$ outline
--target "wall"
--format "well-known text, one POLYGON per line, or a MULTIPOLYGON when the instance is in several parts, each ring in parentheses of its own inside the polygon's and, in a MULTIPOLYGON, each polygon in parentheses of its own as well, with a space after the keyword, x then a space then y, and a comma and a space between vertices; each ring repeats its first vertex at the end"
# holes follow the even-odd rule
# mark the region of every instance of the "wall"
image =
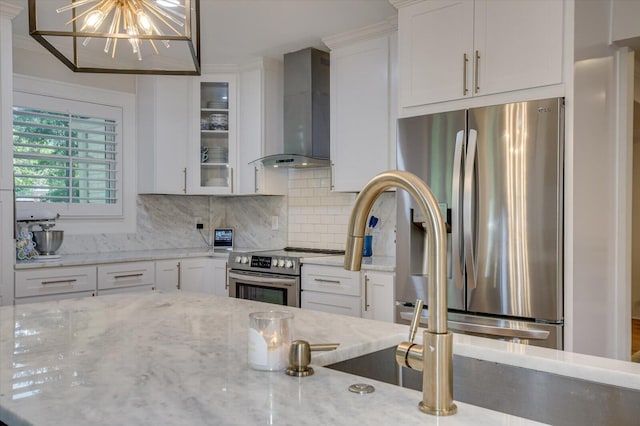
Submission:
POLYGON ((208 239, 212 230, 217 227, 231 227, 235 229, 235 247, 240 248, 282 248, 286 243, 286 198, 281 196, 265 197, 234 197, 155 195, 139 195, 137 199, 137 231, 133 233, 76 235, 65 235, 63 243, 59 251, 60 254, 182 248, 200 247, 207 248, 206 244, 199 232, 195 228, 194 217, 202 218, 205 228, 204 234, 208 239), (271 230, 271 216, 278 216, 281 227, 275 231, 271 230))
MULTIPOLYGON (((356 195, 352 193, 334 193, 330 191, 330 176, 328 168, 293 170, 289 171, 288 196, 257 196, 235 197, 160 195, 137 195, 136 233, 74 235, 66 234, 59 253, 63 254, 200 247, 207 248, 200 233, 195 229, 194 217, 201 217, 206 228, 204 233, 208 239, 212 230, 217 227, 231 227, 235 229, 235 247, 250 249, 274 249, 288 246, 337 249, 344 250, 347 224, 356 195), (271 220, 273 216, 278 216, 278 229, 273 231, 271 220)), ((381 194, 370 213, 381 219, 374 232, 374 255, 395 256, 395 192, 381 194)), ((59 224, 58 229, 65 229, 59 224)))
MULTIPOLYGON (((135 93, 135 76, 129 75, 105 74, 77 73, 72 72, 60 61, 51 54, 45 48, 30 37, 24 36, 14 36, 13 45, 13 67, 14 73, 51 80, 91 87, 122 92, 135 93)), ((16 20, 26 20, 26 7, 16 20)))
POLYGON ((628 339, 628 335, 620 336, 617 313, 625 309, 618 298, 621 285, 617 269, 618 215, 617 197, 618 192, 618 143, 616 129, 616 112, 618 105, 616 88, 619 64, 615 48, 609 45, 609 2, 576 1, 575 6, 574 86, 574 98, 568 100, 569 107, 573 107, 573 137, 569 149, 573 156, 568 158, 568 164, 573 166, 572 187, 567 189, 572 196, 572 210, 564 221, 572 223, 572 237, 566 241, 574 257, 568 260, 567 268, 571 268, 573 285, 571 301, 573 309, 569 320, 573 327, 573 342, 572 351, 613 358, 623 358, 619 337, 628 339))
MULTIPOLYGON (((318 168, 316 169, 290 169, 289 174, 289 221, 288 242, 290 246, 337 249, 344 250, 346 238, 346 230, 350 213, 356 197, 356 193, 335 193, 330 191, 331 178, 329 168, 318 168)), ((395 192, 388 192, 381 195, 374 205, 370 215, 374 215, 380 219, 379 223, 374 231, 373 244, 373 255, 395 256, 395 233, 396 213, 395 192)))

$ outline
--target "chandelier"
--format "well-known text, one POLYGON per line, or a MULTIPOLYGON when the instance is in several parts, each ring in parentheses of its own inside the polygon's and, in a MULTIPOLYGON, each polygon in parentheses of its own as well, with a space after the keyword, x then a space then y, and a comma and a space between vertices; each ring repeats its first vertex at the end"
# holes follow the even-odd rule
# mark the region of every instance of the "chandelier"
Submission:
POLYGON ((200 75, 199 0, 29 0, 29 34, 72 70, 77 72, 181 75, 200 75))

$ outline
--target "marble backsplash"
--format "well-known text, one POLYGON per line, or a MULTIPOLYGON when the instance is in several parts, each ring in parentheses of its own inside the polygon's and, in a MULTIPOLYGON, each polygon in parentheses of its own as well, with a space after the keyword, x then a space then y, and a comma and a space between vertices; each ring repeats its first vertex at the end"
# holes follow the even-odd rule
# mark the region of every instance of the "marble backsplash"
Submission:
MULTIPOLYGON (((273 249, 288 246, 339 249, 344 249, 347 223, 356 194, 331 192, 329 188, 329 169, 312 169, 308 170, 290 170, 288 196, 219 196, 137 195, 136 233, 94 234, 66 234, 58 254, 70 254, 200 247, 206 248, 214 228, 229 227, 234 228, 235 247, 245 249, 273 249), (203 233, 207 243, 195 226, 195 217, 201 218, 204 225, 203 233), (272 219, 275 215, 278 219, 278 230, 272 230, 272 219)), ((374 255, 395 256, 395 192, 381 194, 370 213, 380 218, 379 226, 374 230, 373 247, 374 255)))
POLYGON ((137 200, 137 232, 133 234, 109 234, 65 235, 64 241, 59 251, 60 255, 90 252, 103 252, 160 249, 200 247, 206 248, 207 244, 195 226, 194 217, 202 218, 204 226, 203 234, 211 242, 211 232, 217 227, 231 227, 235 229, 234 238, 236 248, 280 248, 286 245, 287 239, 286 225, 287 221, 286 196, 226 197, 166 195, 138 195, 137 200), (278 216, 279 230, 271 230, 271 216, 278 216))

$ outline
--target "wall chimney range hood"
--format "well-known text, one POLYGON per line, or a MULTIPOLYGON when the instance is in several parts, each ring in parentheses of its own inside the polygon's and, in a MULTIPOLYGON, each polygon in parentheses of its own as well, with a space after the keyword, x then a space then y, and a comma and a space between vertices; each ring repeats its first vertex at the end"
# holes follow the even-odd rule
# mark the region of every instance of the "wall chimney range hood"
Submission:
POLYGON ((290 53, 284 55, 284 127, 283 154, 270 155, 255 161, 262 162, 265 167, 286 167, 290 168, 315 167, 330 167, 330 161, 330 133, 329 100, 330 66, 329 53, 313 48, 308 48, 290 53))

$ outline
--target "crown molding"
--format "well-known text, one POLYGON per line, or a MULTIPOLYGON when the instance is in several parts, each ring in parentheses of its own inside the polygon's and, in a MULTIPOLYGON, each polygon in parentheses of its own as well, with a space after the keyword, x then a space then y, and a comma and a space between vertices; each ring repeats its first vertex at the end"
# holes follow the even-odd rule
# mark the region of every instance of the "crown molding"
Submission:
POLYGON ((395 15, 383 21, 360 28, 339 34, 323 38, 322 41, 328 48, 332 50, 355 42, 366 40, 378 37, 397 31, 398 25, 397 15, 395 15))
POLYGON ((4 1, 0 1, 0 16, 5 16, 11 19, 15 18, 24 8, 24 7, 9 3, 4 1))

